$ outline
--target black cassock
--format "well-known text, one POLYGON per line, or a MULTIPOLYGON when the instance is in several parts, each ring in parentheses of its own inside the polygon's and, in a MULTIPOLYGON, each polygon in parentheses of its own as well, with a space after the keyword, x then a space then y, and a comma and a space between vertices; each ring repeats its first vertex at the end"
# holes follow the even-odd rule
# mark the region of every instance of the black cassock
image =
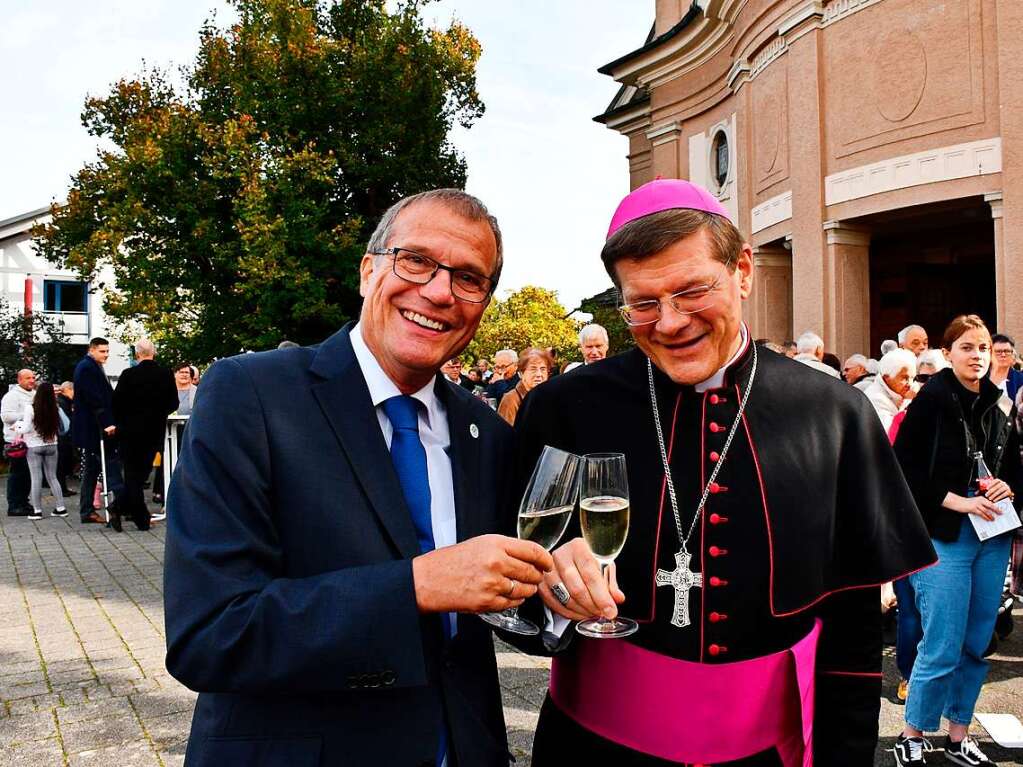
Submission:
MULTIPOLYGON (((627 598, 620 612, 640 622, 639 631, 625 640, 582 640, 567 631, 557 652, 576 653, 582 641, 625 641, 667 657, 704 664, 746 661, 790 648, 810 632, 818 618, 824 625, 817 650, 813 728, 815 765, 871 765, 877 740, 881 675, 880 584, 933 563, 936 557, 922 520, 873 408, 859 390, 766 349, 758 349, 758 369, 745 413, 688 547, 693 573, 702 573, 704 586, 690 590, 688 627, 673 627, 674 588, 654 586, 655 570, 674 570, 679 540, 667 492, 651 407, 645 355, 636 349, 552 380, 530 392, 518 416, 518 476, 523 486, 545 444, 577 453, 623 452, 627 459, 631 514, 628 540, 617 560, 618 581, 627 598)), ((748 347, 726 372, 722 387, 701 392, 676 384, 655 368, 655 386, 683 527, 688 530, 707 480, 723 447, 750 375, 753 350, 748 347)), ((534 765, 562 764, 565 755, 610 757, 615 766, 678 764, 621 747, 580 726, 547 697, 534 742, 534 765)), ((781 763, 773 748, 729 764, 770 765, 781 763)), ((575 520, 563 540, 580 534, 575 520)), ((534 602, 523 609, 542 621, 534 602)), ((678 728, 685 728, 686 712, 678 711, 678 728)), ((537 647, 509 638, 528 650, 537 647)))

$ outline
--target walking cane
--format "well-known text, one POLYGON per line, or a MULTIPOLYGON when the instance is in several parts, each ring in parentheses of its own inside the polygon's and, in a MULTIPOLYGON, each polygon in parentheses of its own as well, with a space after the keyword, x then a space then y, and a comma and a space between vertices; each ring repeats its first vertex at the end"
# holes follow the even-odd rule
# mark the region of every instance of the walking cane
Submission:
POLYGON ((109 526, 110 519, 107 475, 107 470, 105 444, 105 437, 101 432, 100 439, 101 473, 102 479, 102 492, 101 496, 103 501, 103 508, 106 522, 109 526))

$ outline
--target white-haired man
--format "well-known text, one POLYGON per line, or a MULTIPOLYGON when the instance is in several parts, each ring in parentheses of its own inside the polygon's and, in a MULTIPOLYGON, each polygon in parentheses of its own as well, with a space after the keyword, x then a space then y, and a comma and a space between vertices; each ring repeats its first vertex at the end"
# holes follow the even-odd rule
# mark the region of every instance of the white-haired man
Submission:
POLYGON ((797 353, 794 359, 833 377, 840 377, 837 370, 822 362, 824 351, 824 342, 820 337, 811 331, 806 331, 796 340, 796 347, 797 353))
POLYGON ((896 414, 908 405, 913 395, 912 385, 916 372, 916 357, 906 349, 896 349, 883 356, 878 363, 878 373, 873 382, 864 392, 873 406, 886 432, 888 431, 896 414))
POLYGON ((929 339, 926 331, 921 325, 911 324, 900 330, 897 336, 898 343, 900 348, 910 351, 914 356, 918 356, 929 348, 929 339))
POLYGON ((842 375, 845 381, 851 385, 855 385, 870 375, 868 369, 869 360, 862 354, 852 354, 845 362, 843 366, 842 375))
POLYGON ((579 346, 583 359, 584 364, 588 365, 606 358, 609 347, 608 333, 604 327, 595 323, 584 326, 579 332, 579 346))
POLYGON ((494 354, 494 370, 491 382, 485 390, 485 396, 489 399, 494 399, 499 403, 505 394, 514 389, 520 379, 518 372, 518 364, 519 354, 513 349, 503 349, 494 354))
POLYGON ((151 519, 144 497, 144 482, 152 470, 155 455, 161 450, 167 416, 178 407, 177 390, 172 372, 155 362, 155 345, 148 339, 141 339, 133 345, 137 364, 123 371, 113 394, 113 409, 118 438, 118 449, 124 472, 125 493, 120 513, 131 518, 139 530, 149 530, 151 519))

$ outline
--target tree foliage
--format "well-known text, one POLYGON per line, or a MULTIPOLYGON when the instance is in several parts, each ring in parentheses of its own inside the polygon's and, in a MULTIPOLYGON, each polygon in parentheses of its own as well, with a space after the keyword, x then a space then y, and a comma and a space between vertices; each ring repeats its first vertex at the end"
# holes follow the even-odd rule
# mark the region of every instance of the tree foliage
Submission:
POLYGON ((11 306, 7 300, 0 296, 0 376, 5 384, 15 383, 17 370, 28 368, 36 372, 40 379, 58 383, 71 378, 75 365, 83 352, 80 347, 69 344, 61 324, 46 314, 31 314, 27 316, 11 306))
POLYGON ((558 300, 556 292, 535 286, 526 286, 502 299, 495 298, 485 312, 475 337, 464 352, 471 362, 484 357, 490 360, 498 350, 509 348, 519 352, 528 347, 553 348, 560 360, 579 358, 578 339, 579 322, 565 316, 567 311, 558 300))
POLYGON ((430 0, 231 0, 240 20, 225 30, 211 21, 202 28, 196 61, 183 69, 184 85, 174 87, 166 75, 154 70, 116 83, 105 97, 88 98, 81 120, 89 133, 111 146, 75 175, 65 206, 54 206, 52 223, 35 231, 40 254, 91 279, 103 265, 111 264, 117 287, 105 294, 105 309, 116 321, 136 320, 174 356, 198 360, 272 346, 284 338, 306 343, 320 340, 357 313, 359 305, 357 265, 369 234, 384 210, 401 197, 438 186, 464 187, 466 163, 446 137, 455 122, 468 127, 484 112, 474 81, 480 46, 469 30, 455 21, 445 31, 425 28, 419 11, 430 0))

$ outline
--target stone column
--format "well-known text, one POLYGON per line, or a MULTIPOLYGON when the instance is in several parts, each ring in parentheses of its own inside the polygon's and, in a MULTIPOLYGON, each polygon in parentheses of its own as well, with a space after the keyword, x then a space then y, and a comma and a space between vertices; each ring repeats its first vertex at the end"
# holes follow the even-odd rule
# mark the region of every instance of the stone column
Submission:
POLYGON ((830 322, 826 302, 833 276, 827 270, 824 257, 824 149, 821 30, 811 26, 816 16, 799 13, 783 23, 780 29, 788 41, 788 70, 787 86, 789 147, 798 147, 790 153, 790 181, 793 192, 792 207, 792 252, 793 332, 796 336, 810 329, 821 335, 829 349, 834 348, 834 328, 830 322))
POLYGON ((1004 198, 998 206, 1002 217, 995 220, 997 248, 996 261, 998 290, 997 323, 1000 331, 1008 333, 1018 340, 1023 334, 1023 303, 1018 294, 1019 286, 1023 285, 1023 89, 1019 84, 1023 79, 1023 58, 1020 54, 1020 40, 1023 33, 1023 2, 997 2, 995 6, 997 38, 999 124, 1002 141, 1002 193, 1004 198))
POLYGON ((870 232, 860 227, 851 226, 841 221, 827 221, 823 226, 826 238, 825 272, 832 276, 825 288, 826 294, 824 304, 829 314, 824 327, 831 327, 831 333, 824 336, 826 350, 835 352, 842 360, 854 353, 870 354, 870 335, 869 254, 870 232))
POLYGON ((1004 238, 1003 196, 1001 192, 985 194, 984 199, 990 206, 994 229, 995 259, 996 315, 995 321, 996 327, 996 332, 1006 332, 1009 309, 1008 301, 1009 271, 1009 266, 1005 251, 1004 238))
POLYGON ((672 121, 650 129, 646 135, 651 144, 651 154, 653 169, 653 177, 659 176, 670 179, 681 178, 680 158, 682 149, 680 142, 682 127, 678 121, 672 121))
POLYGON ((747 305, 746 318, 754 338, 768 338, 779 343, 793 338, 792 319, 792 257, 788 249, 779 245, 766 245, 753 249, 754 271, 753 290, 747 305))

